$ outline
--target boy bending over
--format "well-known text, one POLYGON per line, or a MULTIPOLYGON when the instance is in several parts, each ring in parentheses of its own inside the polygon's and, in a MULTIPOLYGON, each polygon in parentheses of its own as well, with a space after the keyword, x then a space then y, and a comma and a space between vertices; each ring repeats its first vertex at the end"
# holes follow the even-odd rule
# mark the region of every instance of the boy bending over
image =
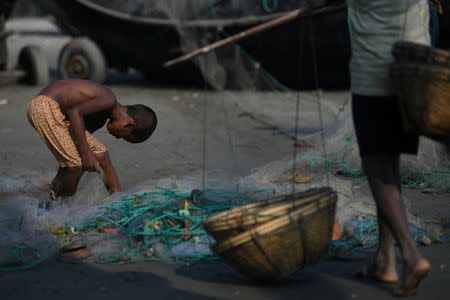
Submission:
POLYGON ((132 143, 141 143, 151 136, 157 125, 157 117, 152 109, 142 104, 123 106, 117 102, 113 93, 108 89, 91 81, 74 79, 56 81, 45 88, 28 104, 27 114, 29 121, 39 134, 58 162, 59 166, 57 173, 52 182, 50 198, 54 200, 56 196, 67 196, 72 195, 76 192, 79 181, 84 171, 97 172, 103 169, 105 186, 111 192, 117 192, 121 191, 117 176, 110 160, 107 147, 93 137, 92 133, 104 126, 108 120, 107 129, 112 135, 132 143))

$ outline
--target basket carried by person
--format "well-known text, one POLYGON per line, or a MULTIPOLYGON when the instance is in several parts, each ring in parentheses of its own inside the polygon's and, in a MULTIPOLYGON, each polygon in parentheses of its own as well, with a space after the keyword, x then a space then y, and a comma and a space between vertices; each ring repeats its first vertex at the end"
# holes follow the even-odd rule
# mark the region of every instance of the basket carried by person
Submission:
POLYGON ((404 127, 407 133, 424 135, 434 139, 446 142, 450 142, 450 52, 440 49, 431 49, 430 47, 404 42, 399 42, 394 47, 393 52, 397 62, 391 67, 391 73, 397 89, 400 106, 400 110, 404 127))
POLYGON ((433 65, 450 68, 450 52, 446 50, 427 46, 425 45, 407 41, 400 41, 394 44, 393 50, 393 54, 397 63, 409 63, 414 62, 433 65))
POLYGON ((331 240, 332 228, 334 220, 337 199, 337 195, 330 197, 320 197, 308 204, 299 207, 264 223, 251 226, 246 231, 217 242, 210 248, 228 264, 240 272, 258 281, 273 281, 286 277, 305 266, 319 261, 327 256, 331 240))
POLYGON ((308 205, 315 205, 318 201, 321 203, 337 196, 331 188, 326 187, 324 188, 315 188, 305 191, 273 198, 267 200, 242 206, 211 216, 203 221, 203 226, 208 233, 218 241, 243 232, 247 230, 251 227, 268 221, 284 215, 291 210, 308 205))

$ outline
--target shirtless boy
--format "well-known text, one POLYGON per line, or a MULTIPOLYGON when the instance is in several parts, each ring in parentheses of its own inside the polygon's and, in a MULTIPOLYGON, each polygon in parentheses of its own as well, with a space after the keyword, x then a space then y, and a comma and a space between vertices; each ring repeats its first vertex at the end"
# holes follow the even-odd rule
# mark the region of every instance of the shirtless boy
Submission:
POLYGON ((105 87, 87 80, 70 79, 57 81, 44 88, 29 104, 27 111, 29 121, 39 134, 58 162, 59 166, 57 173, 52 182, 50 198, 54 200, 56 196, 67 196, 72 195, 76 192, 79 181, 84 171, 97 172, 103 169, 105 187, 111 192, 117 192, 121 191, 117 176, 110 160, 107 147, 93 137, 92 133, 104 126, 108 120, 107 129, 112 135, 132 143, 141 143, 151 136, 157 125, 157 117, 153 110, 146 106, 140 104, 123 106, 118 103, 113 93, 105 87))

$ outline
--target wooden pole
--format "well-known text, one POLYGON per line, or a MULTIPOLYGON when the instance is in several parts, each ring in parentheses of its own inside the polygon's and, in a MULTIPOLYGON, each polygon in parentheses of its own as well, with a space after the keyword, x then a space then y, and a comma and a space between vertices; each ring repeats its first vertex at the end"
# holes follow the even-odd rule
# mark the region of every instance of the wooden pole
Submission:
POLYGON ((296 18, 332 10, 339 8, 344 7, 344 5, 340 5, 336 6, 330 6, 318 8, 307 7, 294 10, 282 16, 267 22, 263 23, 241 32, 214 43, 195 50, 182 56, 166 62, 162 65, 166 68, 179 63, 190 59, 199 55, 207 53, 213 50, 228 44, 245 38, 254 34, 277 26, 283 24, 296 18))

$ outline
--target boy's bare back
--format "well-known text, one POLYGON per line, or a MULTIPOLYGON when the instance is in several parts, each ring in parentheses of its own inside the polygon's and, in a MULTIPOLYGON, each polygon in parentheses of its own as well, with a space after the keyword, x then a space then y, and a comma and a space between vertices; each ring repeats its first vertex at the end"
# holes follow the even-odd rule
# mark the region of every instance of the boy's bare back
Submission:
POLYGON ((59 103, 63 111, 68 110, 84 102, 95 99, 104 99, 111 103, 111 108, 117 103, 113 94, 110 90, 94 82, 85 80, 75 79, 68 79, 66 80, 62 80, 56 81, 45 88, 38 95, 44 95, 51 98, 59 103))
POLYGON ((110 116, 112 109, 118 105, 114 94, 108 89, 94 82, 85 80, 75 79, 68 79, 54 82, 42 90, 39 94, 46 96, 58 102, 62 113, 72 122, 72 127, 77 131, 81 131, 85 129, 92 133, 104 126, 110 116), (79 117, 83 119, 84 125, 74 119, 79 117))

